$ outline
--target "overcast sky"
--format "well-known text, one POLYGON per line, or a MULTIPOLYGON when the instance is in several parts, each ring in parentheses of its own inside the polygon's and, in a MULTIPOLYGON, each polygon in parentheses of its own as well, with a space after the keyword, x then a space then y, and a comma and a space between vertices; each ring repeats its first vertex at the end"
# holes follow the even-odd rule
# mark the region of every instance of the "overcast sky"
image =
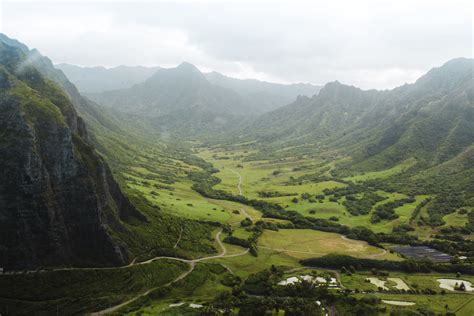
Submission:
POLYGON ((32 3, 0 0, 0 32, 17 39, 52 59, 55 64, 63 62, 85 66, 152 65, 171 67, 185 61, 191 62, 203 71, 215 70, 230 76, 280 82, 307 82, 321 84, 336 80, 364 88, 390 88, 413 81, 429 69, 456 57, 472 57, 473 45, 473 8, 470 0, 449 0, 333 1, 209 1, 168 1, 140 2, 83 1, 79 4, 65 1, 47 2, 36 1, 32 3))

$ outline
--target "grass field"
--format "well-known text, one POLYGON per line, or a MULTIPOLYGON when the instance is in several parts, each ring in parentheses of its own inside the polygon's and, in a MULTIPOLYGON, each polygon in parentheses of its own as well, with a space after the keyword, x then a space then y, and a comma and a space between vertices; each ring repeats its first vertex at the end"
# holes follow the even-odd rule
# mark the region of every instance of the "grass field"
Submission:
POLYGON ((177 282, 169 287, 166 291, 160 290, 144 298, 139 302, 123 308, 120 312, 126 315, 136 315, 136 313, 147 315, 156 315, 168 309, 170 304, 183 303, 187 305, 191 303, 198 304, 209 301, 219 293, 223 291, 228 291, 230 288, 221 283, 224 277, 230 273, 221 265, 209 263, 199 263, 193 271, 184 279, 177 282))
MULTIPOLYGON (((330 201, 328 195, 319 201, 300 198, 305 192, 313 197, 323 194, 325 189, 341 188, 347 186, 342 180, 294 181, 307 174, 320 174, 328 176, 334 162, 296 157, 272 160, 245 161, 246 157, 255 152, 242 150, 200 149, 197 155, 212 164, 220 171, 214 174, 222 180, 215 188, 237 195, 241 194, 250 199, 260 199, 279 204, 283 209, 296 211, 305 216, 327 219, 336 216, 339 223, 350 227, 365 226, 376 232, 391 233, 394 226, 408 222, 417 205, 426 199, 427 195, 418 195, 415 202, 406 204, 395 209, 398 219, 374 224, 370 222, 373 210, 379 205, 408 197, 400 193, 380 191, 375 192, 386 199, 377 203, 367 215, 353 216, 344 207, 345 196, 336 202, 330 201), (262 192, 277 193, 275 197, 263 197, 262 192)), ((194 271, 184 279, 171 286, 169 291, 154 293, 125 308, 122 312, 129 315, 154 315, 165 312, 173 302, 198 303, 210 301, 221 291, 231 290, 221 282, 229 270, 242 279, 274 265, 288 271, 301 268, 300 259, 323 256, 332 253, 348 255, 361 258, 402 260, 399 256, 369 245, 362 241, 348 239, 338 234, 305 229, 280 229, 279 231, 265 230, 257 241, 258 257, 248 253, 242 256, 211 259, 206 264, 198 263, 194 271)), ((121 173, 129 192, 140 195, 162 212, 183 218, 232 224, 234 236, 245 239, 253 234, 237 224, 246 217, 251 217, 254 222, 262 218, 262 213, 249 206, 229 201, 208 199, 191 189, 192 183, 187 177, 187 172, 200 169, 196 166, 168 157, 155 157, 152 152, 139 156, 132 165, 121 173)), ((414 301, 416 305, 407 309, 430 308, 437 312, 458 310, 458 315, 471 315, 474 303, 470 302, 472 295, 451 293, 445 295, 403 294, 375 293, 383 299, 414 301), (448 309, 443 308, 448 303, 448 309)), ((422 290, 429 288, 441 293, 436 278, 450 276, 414 274, 390 273, 390 277, 401 278, 410 288, 422 290)), ((390 169, 351 176, 343 180, 356 182, 389 177, 412 167, 414 161, 410 159, 390 169)), ((376 286, 364 280, 370 274, 357 272, 351 275, 342 274, 342 283, 345 287, 362 291, 377 291, 376 286)), ((467 216, 454 213, 443 217, 447 225, 465 225, 467 216)), ((228 255, 243 253, 242 247, 225 244, 228 255)), ((128 294, 120 297, 109 296, 106 303, 124 299, 128 294)), ((208 239, 208 243, 219 249, 214 240, 208 239)), ((389 312, 398 308, 384 304, 389 312)), ((173 240, 177 240, 179 232, 174 232, 173 240)), ((265 221, 279 222, 279 220, 265 218, 265 221)), ((474 282, 473 278, 465 277, 470 281, 474 282)))
POLYGON ((365 172, 365 173, 352 176, 344 178, 344 180, 357 182, 360 181, 364 181, 374 179, 386 178, 400 173, 410 168, 416 163, 416 159, 410 158, 395 166, 391 168, 379 171, 365 172))
MULTIPOLYGON (((454 274, 441 274, 435 273, 423 274, 419 273, 415 274, 408 274, 396 272, 390 272, 389 278, 400 278, 413 290, 417 290, 422 291, 426 289, 432 290, 438 293, 442 293, 442 289, 439 286, 439 282, 435 281, 438 279, 447 278, 461 279, 469 281, 473 284, 474 277, 466 275, 462 276, 459 278, 454 274)), ((351 275, 341 274, 342 282, 344 286, 350 289, 369 290, 377 290, 377 286, 375 285, 364 281, 368 277, 376 277, 380 279, 386 279, 386 277, 373 276, 370 272, 358 272, 351 275)), ((446 290, 448 294, 452 293, 446 290)), ((464 295, 469 295, 468 293, 464 295)))
MULTIPOLYGON (((296 211, 305 216, 326 219, 336 216, 341 224, 351 227, 360 226, 370 227, 375 232, 390 233, 394 226, 408 222, 412 213, 418 204, 428 196, 418 195, 415 202, 406 204, 395 210, 400 218, 390 221, 382 221, 376 224, 371 223, 372 210, 379 205, 408 197, 403 194, 377 191, 378 195, 385 197, 386 199, 374 205, 371 212, 366 215, 353 216, 348 212, 343 204, 345 197, 341 198, 338 202, 331 202, 327 196, 321 202, 301 198, 302 194, 307 193, 313 196, 322 195, 324 190, 345 187, 346 184, 333 180, 317 182, 304 182, 293 184, 288 184, 288 180, 297 178, 307 173, 317 172, 321 167, 318 161, 290 159, 279 161, 243 161, 250 152, 235 150, 203 150, 199 152, 199 156, 209 161, 220 170, 216 175, 222 180, 215 188, 239 195, 237 184, 241 181, 240 189, 245 197, 266 200, 278 204, 288 210, 296 211), (272 197, 261 197, 258 192, 277 192, 282 196, 272 197), (296 203, 292 200, 296 197, 298 199, 296 203)), ((360 181, 375 178, 387 177, 402 171, 413 165, 414 160, 410 159, 401 164, 387 170, 357 176, 345 179, 352 181, 360 181)))
MULTIPOLYGON (((443 295, 436 279, 441 278, 456 278, 456 275, 430 274, 414 274, 390 273, 389 278, 400 278, 413 290, 419 291, 419 294, 407 293, 399 294, 387 293, 357 294, 356 297, 362 297, 368 295, 374 295, 383 300, 389 300, 409 302, 415 302, 414 306, 396 306, 382 303, 387 309, 387 315, 394 310, 420 310, 438 313, 454 312, 458 315, 474 315, 473 295, 468 293, 454 293, 448 291, 443 295), (428 295, 422 293, 427 289, 435 291, 437 294, 432 294, 428 295)), ((383 277, 375 276, 368 272, 358 272, 351 275, 343 274, 341 276, 342 284, 348 289, 361 291, 377 291, 377 286, 371 283, 365 282, 365 278, 374 277, 381 279, 385 279, 388 277, 383 277)), ((470 276, 462 276, 461 279, 472 281, 474 277, 470 276)), ((386 283, 389 289, 393 289, 392 284, 386 283)))
POLYGON ((394 254, 386 253, 381 249, 368 245, 366 242, 348 239, 339 234, 323 232, 319 231, 302 229, 284 229, 277 232, 266 230, 260 238, 258 244, 259 248, 273 250, 298 259, 323 256, 330 253, 349 255, 362 258, 387 259, 396 260, 400 258, 394 254))
POLYGON ((213 259, 212 262, 220 263, 231 269, 235 274, 243 278, 247 277, 251 274, 256 273, 265 269, 269 268, 273 265, 288 269, 300 267, 297 258, 288 255, 277 251, 262 248, 258 250, 258 257, 254 257, 250 253, 243 256, 225 258, 213 259))
POLYGON ((459 214, 458 212, 454 212, 443 217, 444 222, 447 224, 443 225, 444 227, 455 226, 464 226, 468 221, 467 214, 459 214))
POLYGON ((471 295, 461 294, 431 295, 421 295, 399 294, 376 294, 378 298, 385 300, 406 301, 416 303, 412 306, 396 306, 382 303, 382 305, 387 307, 386 315, 389 315, 391 311, 404 310, 409 310, 430 311, 436 313, 441 313, 452 312, 457 314, 455 315, 463 315, 470 316, 474 314, 474 312, 471 295))

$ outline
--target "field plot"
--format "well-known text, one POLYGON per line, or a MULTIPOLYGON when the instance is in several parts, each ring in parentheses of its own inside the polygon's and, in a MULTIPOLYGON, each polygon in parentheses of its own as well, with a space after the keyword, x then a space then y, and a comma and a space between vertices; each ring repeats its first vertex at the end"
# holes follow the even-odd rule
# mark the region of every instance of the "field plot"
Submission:
POLYGON ((285 229, 277 232, 273 231, 265 231, 259 240, 258 245, 259 249, 263 249, 276 251, 298 259, 323 256, 330 253, 344 254, 363 258, 386 259, 398 260, 398 257, 383 250, 369 245, 365 242, 347 239, 343 236, 338 234, 304 229, 285 229))
MULTIPOLYGON (((461 214, 458 212, 454 212, 443 217, 443 218, 446 224, 443 227, 455 226, 460 227, 466 225, 468 222, 467 213, 465 214, 461 214)), ((466 208, 467 211, 470 208, 466 208)))
MULTIPOLYGON (((244 158, 251 153, 243 151, 201 150, 198 155, 202 158, 212 163, 220 171, 214 175, 223 180, 214 188, 224 190, 234 194, 240 194, 237 185, 240 179, 242 183, 242 194, 249 198, 259 198, 263 197, 258 193, 269 191, 277 191, 285 194, 292 193, 301 194, 311 187, 310 185, 294 186, 288 186, 287 183, 291 178, 296 178, 304 175, 309 172, 314 172, 321 167, 318 160, 308 160, 284 159, 277 161, 244 161, 244 158)), ((314 188, 314 193, 321 193, 325 186, 318 188, 314 188)), ((345 184, 335 184, 341 186, 345 184)))
POLYGON ((437 282, 439 282, 439 287, 450 291, 459 291, 470 292, 474 291, 474 289, 472 286, 471 282, 461 279, 437 279, 437 282))
POLYGON ((297 258, 290 256, 285 253, 263 248, 259 248, 258 253, 258 257, 255 257, 249 254, 237 257, 222 258, 210 260, 212 262, 221 263, 233 271, 237 275, 243 278, 245 278, 252 274, 269 268, 273 265, 288 269, 301 267, 297 258))
POLYGON ((410 303, 411 304, 403 306, 399 304, 397 305, 381 303, 389 309, 387 315, 391 314, 390 311, 399 310, 412 310, 431 311, 437 313, 444 314, 448 312, 456 313, 456 315, 473 315, 474 311, 473 304, 470 303, 473 295, 461 294, 437 295, 424 295, 402 294, 383 294, 379 293, 374 295, 383 300, 390 301, 394 301, 410 303))
POLYGON ((344 180, 351 181, 364 181, 374 179, 386 178, 397 174, 407 170, 411 167, 416 163, 416 159, 410 158, 399 164, 391 168, 385 170, 369 172, 344 178, 344 180))
MULTIPOLYGON (((376 191, 375 193, 385 199, 373 205, 366 215, 353 215, 348 212, 345 205, 346 197, 343 196, 336 201, 325 195, 324 191, 347 187, 347 184, 333 180, 324 180, 317 182, 305 181, 294 181, 305 174, 316 174, 325 175, 327 166, 316 159, 283 159, 276 161, 245 161, 245 157, 251 153, 240 150, 231 150, 215 149, 199 151, 199 156, 211 162, 220 171, 214 175, 222 180, 215 188, 227 191, 233 194, 242 194, 248 198, 255 199, 260 199, 279 204, 284 209, 298 212, 305 216, 326 219, 336 220, 341 224, 351 227, 360 226, 370 226, 373 231, 388 233, 392 232, 394 226, 407 223, 418 204, 427 199, 426 195, 415 196, 415 201, 411 203, 406 203, 394 210, 398 217, 394 220, 383 220, 377 223, 370 222, 375 208, 386 203, 408 198, 406 195, 394 192, 376 191)), ((394 168, 358 176, 358 178, 347 178, 346 181, 359 181, 390 176, 404 170, 412 165, 412 161, 408 160, 394 168)), ((358 199, 363 194, 357 194, 358 199)))
POLYGON ((408 257, 419 259, 427 259, 436 262, 449 262, 452 258, 452 256, 426 246, 404 246, 402 247, 392 247, 391 249, 398 253, 402 254, 408 257))
MULTIPOLYGON (((422 292, 427 290, 441 293, 443 289, 439 280, 454 280, 458 279, 466 282, 466 286, 474 282, 474 277, 470 276, 463 276, 460 278, 456 278, 456 276, 451 274, 438 274, 434 273, 428 274, 423 274, 419 273, 415 274, 407 274, 396 272, 390 272, 388 276, 376 276, 369 272, 359 271, 351 275, 343 274, 341 276, 342 283, 345 287, 353 290, 358 289, 364 291, 377 291, 378 286, 382 285, 391 290, 397 289, 400 290, 402 285, 405 290, 410 289, 420 291, 422 292)), ((454 285, 457 281, 451 282, 442 284, 450 284, 454 285)))

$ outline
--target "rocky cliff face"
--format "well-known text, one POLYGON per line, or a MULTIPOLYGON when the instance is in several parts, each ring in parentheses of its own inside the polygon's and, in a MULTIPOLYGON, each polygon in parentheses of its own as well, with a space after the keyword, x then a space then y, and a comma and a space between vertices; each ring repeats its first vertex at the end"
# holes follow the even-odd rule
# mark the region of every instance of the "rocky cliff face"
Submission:
POLYGON ((73 265, 78 266, 117 265, 127 262, 126 250, 112 238, 113 232, 122 229, 121 221, 133 217, 143 220, 143 216, 132 206, 116 184, 107 165, 88 141, 86 129, 83 122, 77 115, 71 99, 59 85, 48 79, 35 63, 24 47, 0 38, 0 267, 13 270, 49 266, 73 265))

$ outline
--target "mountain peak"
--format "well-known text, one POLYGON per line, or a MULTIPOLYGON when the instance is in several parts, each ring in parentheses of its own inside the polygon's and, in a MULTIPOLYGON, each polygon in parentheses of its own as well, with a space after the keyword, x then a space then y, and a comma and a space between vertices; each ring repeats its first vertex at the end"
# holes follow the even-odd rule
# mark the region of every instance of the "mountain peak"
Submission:
POLYGON ((191 71, 200 72, 198 68, 192 64, 188 62, 182 62, 181 64, 176 67, 176 69, 187 71, 191 71))
POLYGON ((25 53, 29 51, 29 48, 24 44, 14 39, 13 39, 2 33, 0 33, 0 42, 2 42, 6 44, 7 45, 19 48, 20 49, 25 53))
POLYGON ((199 70, 199 69, 192 64, 187 62, 184 62, 174 68, 164 68, 159 70, 152 76, 146 82, 153 82, 158 81, 162 82, 171 80, 171 78, 175 78, 172 80, 182 80, 187 81, 191 80, 193 82, 200 82, 204 84, 209 84, 208 80, 205 77, 199 70))
POLYGON ((449 60, 441 66, 430 70, 423 76, 416 81, 416 85, 422 86, 433 89, 449 89, 457 87, 461 82, 465 82, 472 79, 474 68, 474 59, 470 58, 461 58, 463 57, 449 60))
POLYGON ((337 81, 329 82, 323 86, 322 90, 321 88, 320 94, 321 96, 321 93, 335 93, 345 91, 353 91, 357 90, 359 91, 361 89, 349 85, 343 84, 336 80, 337 81))

